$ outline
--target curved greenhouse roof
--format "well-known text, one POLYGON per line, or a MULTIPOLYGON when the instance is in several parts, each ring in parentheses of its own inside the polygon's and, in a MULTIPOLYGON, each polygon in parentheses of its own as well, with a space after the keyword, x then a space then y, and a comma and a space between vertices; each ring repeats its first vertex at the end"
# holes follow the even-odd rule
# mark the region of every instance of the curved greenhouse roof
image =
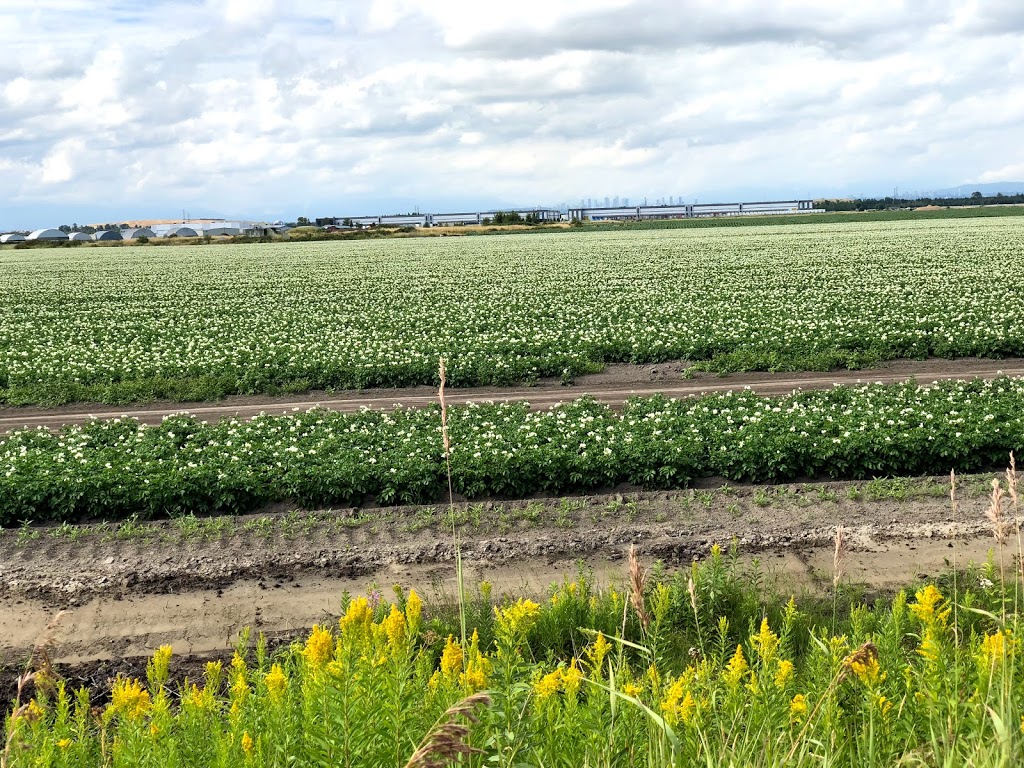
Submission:
POLYGON ((126 240, 135 239, 142 237, 152 238, 156 236, 153 230, 146 227, 141 228, 134 228, 126 229, 121 231, 122 238, 126 240))
POLYGON ((120 241, 124 239, 119 231, 109 230, 101 230, 103 231, 98 231, 92 236, 95 241, 120 241))
POLYGON ((68 239, 72 241, 91 241, 91 236, 84 232, 73 232, 68 235, 68 239))
POLYGON ((26 240, 25 236, 17 233, 9 233, 0 235, 0 243, 11 243, 22 242, 26 240))
POLYGON ((69 237, 65 233, 58 229, 39 229, 28 235, 26 239, 31 241, 42 240, 65 240, 69 237))
POLYGON ((177 226, 167 230, 161 236, 165 238, 176 237, 198 237, 199 235, 195 229, 187 226, 177 226))

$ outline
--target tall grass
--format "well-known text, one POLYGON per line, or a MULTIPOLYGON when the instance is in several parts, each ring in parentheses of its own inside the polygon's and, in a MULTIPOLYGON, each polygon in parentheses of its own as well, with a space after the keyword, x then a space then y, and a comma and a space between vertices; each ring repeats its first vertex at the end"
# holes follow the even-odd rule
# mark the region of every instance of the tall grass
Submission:
POLYGON ((458 605, 424 605, 414 591, 397 590, 394 601, 351 600, 338 623, 314 628, 307 638, 276 654, 241 644, 230 664, 210 663, 203 680, 171 684, 172 650, 160 649, 148 665, 146 680, 118 679, 106 692, 71 691, 54 671, 36 671, 33 695, 8 712, 5 766, 68 765, 181 766, 295 765, 390 766, 445 764, 587 766, 640 765, 1010 766, 1024 758, 1024 676, 1019 645, 1020 618, 1013 601, 1018 570, 1001 582, 997 558, 959 574, 956 615, 948 577, 869 603, 849 597, 852 591, 793 599, 716 547, 708 559, 677 575, 632 561, 625 589, 596 587, 585 574, 552 588, 540 603, 519 597, 493 601, 487 589, 465 599, 468 641, 461 644, 458 605))

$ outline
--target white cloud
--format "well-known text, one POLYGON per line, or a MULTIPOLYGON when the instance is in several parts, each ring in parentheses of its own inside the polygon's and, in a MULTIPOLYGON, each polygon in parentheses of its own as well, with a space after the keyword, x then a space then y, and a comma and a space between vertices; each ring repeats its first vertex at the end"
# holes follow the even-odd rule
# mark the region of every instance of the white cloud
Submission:
POLYGON ((0 207, 0 228, 62 223, 64 206, 92 206, 98 218, 201 210, 228 215, 305 215, 470 205, 553 203, 600 195, 712 197, 769 194, 871 193, 1024 177, 1019 125, 1024 124, 1024 6, 1017 0, 884 2, 836 5, 813 0, 761 4, 750 0, 525 0, 512 6, 477 0, 374 0, 368 3, 309 0, 6 0, 0 16, 0 157, 7 207, 32 220, 11 220, 0 207))

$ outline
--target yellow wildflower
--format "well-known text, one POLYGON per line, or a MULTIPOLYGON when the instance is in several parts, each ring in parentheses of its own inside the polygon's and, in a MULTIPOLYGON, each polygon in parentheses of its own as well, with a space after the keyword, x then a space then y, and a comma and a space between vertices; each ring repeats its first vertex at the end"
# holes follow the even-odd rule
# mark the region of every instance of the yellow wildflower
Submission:
POLYGON ((537 699, 542 701, 547 699, 556 694, 561 687, 562 675, 560 668, 543 676, 534 684, 533 689, 537 699))
POLYGON ((940 655, 941 651, 935 632, 931 627, 928 627, 925 632, 920 646, 916 652, 929 662, 933 662, 937 661, 940 655))
POLYGON ((594 642, 586 652, 592 674, 600 674, 603 666, 603 662, 607 655, 611 646, 605 638, 603 634, 599 632, 594 642))
POLYGON ((796 694, 790 702, 789 711, 791 721, 799 721, 806 713, 808 708, 806 698, 804 694, 796 694))
POLYGON ((575 659, 573 659, 569 667, 564 670, 562 674, 562 686, 567 696, 571 699, 575 699, 578 693, 583 677, 575 659))
POLYGON ((916 602, 909 606, 914 616, 926 626, 938 624, 944 626, 951 612, 950 608, 944 606, 944 598, 940 591, 933 585, 928 585, 915 593, 916 602))
POLYGON ((481 595, 486 602, 490 602, 493 587, 492 583, 486 580, 482 580, 479 585, 479 588, 481 595))
POLYGON ((149 678, 154 685, 159 686, 165 685, 169 678, 169 666, 173 651, 171 645, 161 645, 154 654, 148 665, 147 672, 149 678))
POLYGON ((288 684, 288 680, 279 664, 273 664, 271 669, 264 681, 267 688, 269 698, 274 704, 278 704, 283 700, 288 684))
POLYGON ((1001 661, 1012 647, 1012 636, 1009 630, 998 630, 994 633, 985 635, 982 641, 978 657, 979 661, 984 667, 989 668, 1001 661))
POLYGON ((213 691, 219 688, 222 675, 223 665, 221 661, 207 662, 205 666, 205 673, 206 687, 213 691))
POLYGON ((150 697, 148 692, 138 680, 120 678, 113 684, 111 702, 107 709, 108 715, 122 714, 129 720, 138 719, 150 709, 150 697))
POLYGON ((533 601, 520 598, 517 602, 505 608, 495 608, 497 623, 496 629, 499 636, 511 641, 522 641, 540 617, 540 606, 533 601))
POLYGON ((470 691, 477 691, 486 687, 487 683, 487 679, 490 669, 490 663, 485 657, 480 657, 470 661, 467 665, 465 670, 460 676, 460 682, 463 687, 470 691))
POLYGON ((669 687, 664 698, 660 705, 661 710, 670 724, 681 722, 688 725, 692 721, 696 706, 696 702, 687 688, 685 677, 680 675, 669 687))
POLYGON ((446 644, 441 656, 440 666, 440 670, 443 676, 448 679, 453 680, 463 671, 463 659, 464 657, 461 645, 454 641, 453 636, 449 635, 447 639, 446 644))
POLYGON ((408 628, 410 636, 415 636, 420 626, 422 613, 422 601, 414 589, 411 589, 406 601, 405 618, 408 628))
POLYGON ((751 643, 762 663, 767 664, 773 659, 780 642, 779 637, 770 628, 767 618, 763 618, 761 623, 759 632, 751 637, 751 643))
POLYGON ((642 691, 640 687, 633 683, 626 683, 623 687, 623 693, 628 696, 635 698, 639 697, 642 691))
POLYGON ((389 645, 394 648, 400 645, 404 642, 406 635, 406 622, 405 615, 392 603, 389 615, 381 622, 388 640, 389 645))
POLYGON ((855 660, 850 663, 850 668, 860 681, 869 687, 885 680, 886 676, 881 670, 877 657, 871 654, 866 661, 855 660))
POLYGON ((360 597, 351 601, 345 614, 339 621, 340 627, 343 633, 348 634, 352 633, 365 634, 372 622, 372 610, 366 597, 360 597))
POLYGON ((24 716, 30 723, 40 719, 44 714, 44 710, 40 704, 33 697, 28 704, 27 710, 24 716))
POLYGON ((67 749, 73 743, 72 739, 68 738, 63 738, 58 741, 57 744, 58 747, 63 750, 67 749))
POLYGON ((236 649, 233 655, 231 664, 232 670, 232 675, 244 675, 247 669, 245 660, 241 656, 236 649))
POLYGON ((785 659, 779 662, 778 668, 775 677, 775 686, 780 689, 784 688, 792 677, 794 672, 794 664, 790 661, 785 659))
POLYGON ((723 677, 728 686, 733 688, 737 687, 742 680, 749 668, 743 653, 742 646, 738 645, 735 653, 726 666, 723 677))
POLYGON ((314 625, 302 653, 310 667, 315 671, 323 667, 334 655, 334 641, 332 635, 326 628, 314 625))
POLYGON ((253 740, 247 731, 244 731, 241 741, 242 750, 248 758, 251 756, 254 748, 254 744, 253 740))
POLYGON ((875 699, 875 705, 883 717, 888 716, 894 705, 883 695, 878 695, 875 699))

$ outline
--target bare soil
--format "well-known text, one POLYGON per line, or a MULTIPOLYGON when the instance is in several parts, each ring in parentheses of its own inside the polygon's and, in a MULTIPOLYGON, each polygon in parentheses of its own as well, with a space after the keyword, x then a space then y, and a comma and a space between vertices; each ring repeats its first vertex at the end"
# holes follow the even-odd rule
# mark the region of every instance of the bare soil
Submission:
MULTIPOLYGON (((851 371, 781 373, 755 372, 721 375, 699 372, 684 375, 690 365, 684 360, 651 365, 611 364, 599 373, 577 377, 572 385, 564 386, 555 379, 541 379, 536 386, 508 388, 448 388, 445 393, 450 404, 489 401, 527 401, 536 409, 588 395, 613 407, 620 407, 628 398, 658 394, 679 397, 746 388, 765 394, 786 394, 796 389, 827 389, 835 385, 874 382, 890 383, 915 379, 925 382, 940 380, 978 378, 990 379, 1001 375, 1024 376, 1024 358, 965 358, 961 359, 897 360, 876 368, 851 371)), ((207 421, 228 417, 248 418, 262 413, 282 413, 319 407, 350 413, 365 408, 424 407, 437 402, 437 389, 427 386, 330 392, 314 391, 296 397, 233 396, 217 402, 174 403, 165 401, 116 407, 98 403, 78 403, 52 408, 26 406, 0 407, 0 433, 22 428, 43 426, 52 429, 97 418, 133 417, 144 423, 158 423, 169 414, 187 412, 207 421)))
MULTIPOLYGON (((389 593, 393 583, 416 588, 433 604, 450 602, 455 592, 454 547, 447 508, 408 507, 315 512, 288 511, 217 521, 168 521, 131 527, 92 526, 71 541, 68 528, 5 532, 0 542, 0 696, 10 693, 16 669, 26 662, 48 623, 62 610, 51 654, 64 672, 81 682, 144 665, 145 657, 162 644, 172 644, 177 655, 202 659, 227 655, 245 626, 284 643, 317 623, 337 619, 344 594, 389 593)), ((660 560, 671 570, 706 554, 713 544, 736 545, 740 556, 789 592, 820 592, 831 587, 833 538, 837 524, 847 526, 850 551, 845 578, 874 590, 891 590, 946 571, 952 563, 983 562, 993 543, 984 523, 986 479, 977 476, 960 489, 960 520, 951 521, 947 487, 938 479, 860 483, 811 483, 769 487, 720 485, 674 493, 617 493, 524 501, 456 505, 468 585, 488 579, 497 593, 538 594, 584 568, 602 585, 625 582, 627 549, 635 543, 646 562, 660 560)))

